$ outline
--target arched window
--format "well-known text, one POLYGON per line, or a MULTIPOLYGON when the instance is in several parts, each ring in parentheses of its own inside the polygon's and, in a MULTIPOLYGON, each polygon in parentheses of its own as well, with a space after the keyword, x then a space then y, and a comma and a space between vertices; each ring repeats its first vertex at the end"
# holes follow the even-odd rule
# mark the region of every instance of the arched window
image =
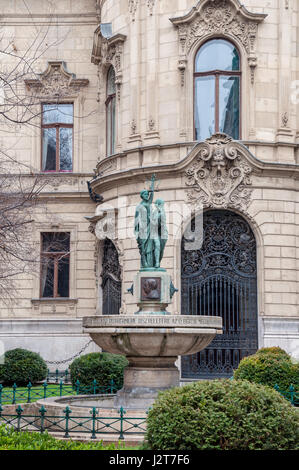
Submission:
POLYGON ((105 238, 103 249, 102 271, 101 275, 102 279, 102 293, 103 297, 102 310, 102 315, 118 315, 121 305, 121 268, 119 263, 119 259, 116 247, 111 240, 105 238))
POLYGON ((236 47, 228 41, 223 39, 213 39, 201 46, 196 55, 195 61, 194 84, 195 101, 194 114, 195 140, 203 141, 215 133, 222 132, 227 134, 237 140, 240 139, 240 105, 241 71, 240 56, 236 47))
POLYGON ((111 66, 109 69, 107 76, 107 88, 106 111, 106 128, 107 150, 107 156, 114 154, 115 150, 115 110, 116 96, 115 73, 114 68, 111 66))

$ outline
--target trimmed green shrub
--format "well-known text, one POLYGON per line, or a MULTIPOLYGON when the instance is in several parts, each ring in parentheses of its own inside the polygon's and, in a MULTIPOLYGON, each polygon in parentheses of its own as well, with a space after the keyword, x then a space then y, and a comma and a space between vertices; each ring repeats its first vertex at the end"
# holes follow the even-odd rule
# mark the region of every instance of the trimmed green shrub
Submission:
POLYGON ((0 381, 6 385, 11 385, 15 383, 18 385, 26 385, 30 382, 33 384, 44 380, 47 375, 47 365, 40 355, 34 352, 18 348, 16 349, 5 352, 4 359, 4 364, 0 365, 0 381))
POLYGON ((295 389, 299 390, 299 364, 292 363, 290 356, 284 351, 279 348, 265 348, 253 355, 242 359, 237 370, 233 373, 236 380, 248 380, 248 381, 272 387, 278 385, 281 391, 289 391, 290 385, 294 385, 295 389))
POLYGON ((121 388, 123 384, 123 377, 124 369, 128 364, 127 359, 121 355, 106 353, 89 353, 91 354, 84 355, 74 360, 70 366, 71 380, 74 387, 78 379, 81 385, 86 386, 92 385, 93 381, 96 380, 99 386, 109 387, 112 379, 117 390, 121 388))
POLYGON ((51 436, 46 431, 45 433, 17 432, 7 426, 6 427, 2 425, 0 428, 0 450, 121 450, 126 448, 123 444, 116 445, 112 443, 112 444, 104 446, 103 442, 85 442, 85 443, 73 441, 66 441, 58 440, 51 436))
POLYGON ((247 381, 223 380, 202 381, 160 393, 148 415, 146 439, 148 448, 152 450, 284 450, 299 449, 299 415, 297 410, 293 407, 274 390, 257 384, 253 384, 247 381))
POLYGON ((255 353, 258 355, 273 355, 282 359, 285 359, 291 361, 291 358, 289 354, 285 351, 279 347, 270 347, 266 348, 262 348, 255 353))

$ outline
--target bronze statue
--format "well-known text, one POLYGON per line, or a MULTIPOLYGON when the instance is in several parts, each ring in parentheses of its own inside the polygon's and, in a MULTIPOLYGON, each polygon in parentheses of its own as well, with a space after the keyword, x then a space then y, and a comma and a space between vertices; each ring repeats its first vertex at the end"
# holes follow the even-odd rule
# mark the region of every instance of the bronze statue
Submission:
POLYGON ((163 199, 158 199, 155 203, 155 207, 152 206, 154 195, 154 189, 156 178, 154 174, 151 179, 151 185, 149 190, 143 190, 140 194, 142 200, 136 209, 135 218, 135 235, 138 245, 141 257, 141 269, 159 269, 162 258, 163 258, 165 246, 168 238, 168 233, 166 225, 166 218, 163 199))

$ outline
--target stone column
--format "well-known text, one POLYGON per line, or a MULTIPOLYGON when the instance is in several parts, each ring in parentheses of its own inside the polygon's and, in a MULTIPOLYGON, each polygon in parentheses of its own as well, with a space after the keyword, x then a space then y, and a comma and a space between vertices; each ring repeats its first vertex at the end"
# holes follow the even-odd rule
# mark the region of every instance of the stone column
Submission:
MULTIPOLYGON (((129 58, 130 62, 130 113, 129 136, 128 143, 130 148, 134 148, 141 144, 140 125, 140 73, 141 51, 141 39, 140 2, 131 2, 130 14, 129 18, 130 20, 129 33, 128 37, 130 44, 130 54, 129 58)), ((132 154, 130 158, 135 158, 132 154)))
MULTIPOLYGON (((278 72, 278 122, 277 139, 279 142, 290 143, 294 141, 294 134, 292 129, 291 116, 291 82, 292 60, 291 54, 292 52, 292 6, 291 2, 281 1, 278 2, 279 8, 278 42, 279 65, 278 72)), ((286 150, 281 148, 278 153, 279 160, 281 160, 281 155, 284 151, 283 161, 293 159, 293 158, 286 150)))

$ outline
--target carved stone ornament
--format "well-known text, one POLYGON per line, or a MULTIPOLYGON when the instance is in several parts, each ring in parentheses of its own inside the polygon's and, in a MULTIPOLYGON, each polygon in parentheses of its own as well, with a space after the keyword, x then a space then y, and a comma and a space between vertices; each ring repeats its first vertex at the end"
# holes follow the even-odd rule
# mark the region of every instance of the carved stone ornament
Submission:
POLYGON ((94 35, 94 39, 91 60, 93 64, 99 65, 103 77, 105 76, 111 64, 114 68, 115 74, 115 82, 117 90, 117 96, 120 100, 120 91, 123 78, 122 66, 123 58, 123 45, 126 39, 126 36, 122 34, 118 34, 113 36, 109 38, 104 37, 101 32, 101 24, 95 31, 94 35))
POLYGON ((128 0, 128 4, 130 15, 131 13, 132 21, 135 21, 135 17, 139 1, 140 0, 128 0))
POLYGON ((251 201, 252 190, 250 177, 253 171, 252 167, 247 160, 237 144, 233 139, 225 134, 216 134, 199 145, 197 156, 189 168, 185 171, 186 181, 186 186, 190 188, 187 192, 187 197, 190 202, 201 203, 203 207, 220 208, 234 208, 245 212, 251 201))
POLYGON ((169 19, 178 29, 180 53, 178 69, 179 68, 181 75, 181 83, 184 87, 185 79, 184 81, 185 70, 190 52, 195 43, 210 36, 220 35, 235 40, 243 45, 248 57, 248 63, 251 70, 251 81, 254 82, 254 70, 257 65, 256 51, 255 47, 258 24, 264 20, 267 15, 263 14, 255 14, 250 12, 237 0, 203 0, 198 3, 196 7, 193 7, 189 13, 182 17, 169 19))
POLYGON ((65 62, 61 61, 50 61, 47 68, 44 73, 38 75, 36 79, 29 79, 25 80, 26 86, 33 91, 40 97, 44 99, 61 99, 67 97, 77 96, 81 88, 86 86, 90 83, 88 79, 77 79, 75 75, 67 71, 65 62))
POLYGON ((155 0, 147 0, 147 6, 149 10, 149 12, 151 16, 153 15, 153 11, 155 4, 155 0))

